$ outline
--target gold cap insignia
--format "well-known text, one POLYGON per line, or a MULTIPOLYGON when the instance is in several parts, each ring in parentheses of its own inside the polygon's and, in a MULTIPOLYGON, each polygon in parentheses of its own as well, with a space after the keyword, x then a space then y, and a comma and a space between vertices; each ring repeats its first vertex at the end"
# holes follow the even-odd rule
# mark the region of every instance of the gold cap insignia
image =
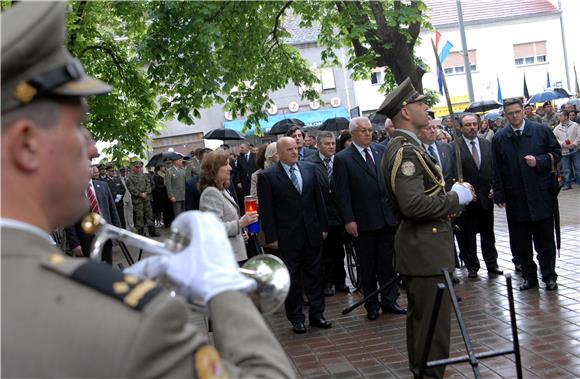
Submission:
POLYGON ((16 87, 14 91, 14 95, 16 99, 22 103, 27 104, 32 100, 37 93, 36 88, 24 81, 20 81, 16 87))

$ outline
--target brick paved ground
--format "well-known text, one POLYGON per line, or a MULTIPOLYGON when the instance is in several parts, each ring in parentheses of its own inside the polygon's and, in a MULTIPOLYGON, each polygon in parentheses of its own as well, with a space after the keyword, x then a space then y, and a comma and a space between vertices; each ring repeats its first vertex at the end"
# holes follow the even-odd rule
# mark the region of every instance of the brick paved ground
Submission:
MULTIPOLYGON (((327 319, 333 320, 333 328, 327 331, 311 328, 306 335, 295 335, 281 312, 267 319, 294 363, 297 378, 411 378, 407 363, 404 316, 381 315, 377 321, 368 321, 363 306, 345 317, 341 313, 342 309, 360 299, 361 294, 337 295, 327 299, 327 319)), ((514 290, 524 378, 580 378, 580 294, 579 288, 580 265, 580 188, 560 194, 560 207, 562 214, 562 250, 557 262, 559 290, 550 294, 542 288, 523 292, 514 290)), ((462 300, 460 307, 475 348, 477 352, 511 347, 511 335, 505 277, 488 277, 482 261, 478 279, 468 279, 466 269, 456 272, 461 281, 455 288, 462 300)), ((511 260, 505 212, 497 208, 495 227, 500 266, 506 273, 511 272, 514 276, 514 289, 520 285, 521 277, 515 274, 511 260)), ((514 355, 481 361, 482 378, 515 378, 514 355)), ((463 341, 454 317, 452 325, 451 351, 453 357, 465 354, 463 341)), ((446 368, 446 378, 474 377, 470 365, 462 364, 446 368)), ((407 302, 404 292, 400 299, 401 306, 407 302)))
MULTIPOLYGON (((362 307, 343 317, 341 310, 362 298, 359 293, 337 295, 327 299, 326 317, 334 322, 331 330, 309 329, 306 335, 295 335, 281 311, 266 318, 293 362, 297 378, 411 378, 407 365, 404 316, 381 315, 377 321, 370 322, 365 318, 366 313, 362 307)), ((559 291, 549 293, 542 288, 524 292, 514 291, 524 373, 524 378, 580 378, 580 282, 580 199, 580 188, 571 191, 562 192, 559 198, 562 217, 562 243, 561 256, 557 260, 559 291)), ((475 348, 477 352, 511 347, 511 334, 505 278, 501 277, 488 277, 483 261, 479 279, 468 279, 466 269, 456 271, 462 282, 454 287, 462 300, 460 307, 475 348)), ((522 278, 513 271, 504 210, 497 209, 495 226, 500 268, 514 275, 514 288, 518 287, 522 278)), ((482 378, 515 378, 514 355, 481 361, 482 378)), ((451 345, 452 356, 465 355, 465 349, 457 324, 453 318, 451 345)), ((446 378, 473 378, 469 364, 447 367, 446 378)), ((127 265, 116 250, 114 263, 127 265)), ((404 291, 400 299, 401 306, 407 304, 404 291)), ((203 326, 203 320, 197 316, 193 321, 203 326)), ((135 258, 139 255, 132 249, 135 258)))

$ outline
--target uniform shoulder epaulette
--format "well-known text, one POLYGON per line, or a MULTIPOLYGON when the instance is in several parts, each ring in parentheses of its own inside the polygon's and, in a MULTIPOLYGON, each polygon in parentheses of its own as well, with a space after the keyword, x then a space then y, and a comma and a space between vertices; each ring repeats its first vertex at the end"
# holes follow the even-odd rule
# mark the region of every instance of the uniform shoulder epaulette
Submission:
POLYGON ((141 310, 156 296, 164 290, 151 280, 147 279, 143 280, 133 275, 128 275, 124 274, 120 271, 112 269, 109 265, 91 260, 66 258, 63 254, 57 253, 53 253, 43 260, 42 265, 45 268, 55 272, 96 290, 104 294, 114 298, 122 302, 126 305, 134 309, 141 310))

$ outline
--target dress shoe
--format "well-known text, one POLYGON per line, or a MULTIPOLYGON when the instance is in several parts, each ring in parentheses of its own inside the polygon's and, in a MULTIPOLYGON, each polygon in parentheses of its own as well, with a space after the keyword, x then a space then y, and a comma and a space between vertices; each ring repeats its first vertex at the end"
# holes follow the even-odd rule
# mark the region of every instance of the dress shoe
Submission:
POLYGON ((408 313, 407 312, 407 310, 401 307, 396 303, 393 304, 384 306, 381 307, 383 312, 383 313, 398 314, 400 315, 408 313))
POLYGON ((377 320, 379 316, 379 312, 378 309, 372 309, 367 311, 367 315, 366 316, 368 320, 372 321, 377 320))
POLYGON ((549 280, 549 281, 546 285, 545 289, 548 291, 553 291, 559 288, 558 287, 556 280, 552 279, 553 280, 549 280))
POLYGON ((469 278, 473 279, 478 277, 477 271, 475 270, 468 270, 468 278, 469 278))
POLYGON ((537 280, 529 280, 525 279, 523 283, 520 286, 520 291, 524 291, 538 286, 539 285, 537 280))
POLYGON ((332 327, 332 322, 331 322, 327 320, 323 317, 318 317, 320 318, 311 318, 310 321, 310 326, 312 326, 323 329, 328 329, 332 327))
POLYGON ((297 334, 302 334, 306 333, 307 330, 303 322, 298 322, 293 324, 293 332, 297 334))
POLYGON ((335 295, 335 291, 333 286, 331 285, 332 286, 325 287, 323 291, 325 297, 330 297, 335 295))
POLYGON ((343 284, 339 284, 335 285, 336 290, 343 293, 350 293, 350 289, 346 284, 342 283, 343 284))
POLYGON ((499 267, 493 267, 495 268, 490 268, 486 271, 488 271, 488 274, 501 275, 503 275, 503 271, 498 268, 499 267))

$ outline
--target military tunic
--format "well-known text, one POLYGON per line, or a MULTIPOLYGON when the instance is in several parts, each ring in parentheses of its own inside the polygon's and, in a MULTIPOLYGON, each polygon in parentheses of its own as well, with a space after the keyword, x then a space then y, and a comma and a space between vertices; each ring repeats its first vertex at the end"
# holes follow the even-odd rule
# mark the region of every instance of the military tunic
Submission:
POLYGON ((145 226, 153 227, 154 225, 151 203, 149 197, 151 194, 151 187, 149 177, 142 172, 137 173, 131 172, 126 176, 126 184, 127 188, 131 194, 132 198, 135 228, 137 228, 141 232, 145 226), (147 193, 147 198, 143 199, 140 195, 142 193, 147 193))
POLYGON ((164 182, 167 192, 169 198, 175 198, 175 202, 172 203, 175 217, 180 213, 184 211, 185 189, 186 174, 185 169, 173 166, 167 170, 164 180, 164 182))
POLYGON ((102 264, 84 259, 72 259, 60 254, 47 238, 25 230, 2 226, 2 373, 3 377, 136 378, 167 377, 175 378, 230 377, 292 378, 294 374, 286 355, 247 295, 237 292, 225 292, 215 296, 209 303, 209 311, 214 329, 215 344, 221 355, 207 343, 207 334, 188 321, 190 316, 184 301, 179 296, 173 297, 150 281, 142 281, 102 264))
MULTIPOLYGON (((454 270, 453 234, 449 215, 459 213, 459 199, 455 192, 446 193, 444 188, 445 182, 439 167, 430 159, 416 138, 400 130, 395 130, 395 136, 387 146, 381 168, 399 223, 395 238, 395 269, 401 274, 406 285, 408 298, 407 327, 407 345, 410 369, 416 376, 419 372, 423 350, 435 297, 437 283, 443 282, 442 269, 454 270)), ((450 310, 449 296, 445 294, 441 306, 438 320, 428 360, 441 359, 449 356, 450 310)), ((444 367, 424 371, 425 377, 443 377, 444 367)))
POLYGON ((544 115, 542 119, 542 123, 550 127, 550 129, 554 129, 559 123, 559 118, 557 114, 553 112, 552 113, 544 115))

